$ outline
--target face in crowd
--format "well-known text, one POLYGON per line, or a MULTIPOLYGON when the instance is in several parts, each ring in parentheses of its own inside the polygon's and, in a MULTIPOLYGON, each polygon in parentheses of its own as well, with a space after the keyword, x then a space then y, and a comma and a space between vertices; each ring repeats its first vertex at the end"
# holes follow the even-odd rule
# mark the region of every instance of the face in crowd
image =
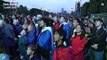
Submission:
POLYGON ((102 22, 101 21, 97 21, 96 19, 95 24, 95 26, 98 27, 102 25, 102 22))
MULTIPOLYGON (((39 21, 39 26, 42 27, 46 26, 46 23, 43 19, 45 18, 41 19, 39 21)), ((47 19, 45 19, 45 20, 46 20, 47 19)))
POLYGON ((77 25, 76 28, 76 32, 78 33, 82 32, 82 29, 80 25, 77 25))
POLYGON ((57 42, 63 38, 63 37, 58 34, 58 32, 55 32, 54 37, 54 41, 57 42))
POLYGON ((79 24, 77 20, 75 18, 73 21, 73 25, 74 27, 78 25, 79 24))

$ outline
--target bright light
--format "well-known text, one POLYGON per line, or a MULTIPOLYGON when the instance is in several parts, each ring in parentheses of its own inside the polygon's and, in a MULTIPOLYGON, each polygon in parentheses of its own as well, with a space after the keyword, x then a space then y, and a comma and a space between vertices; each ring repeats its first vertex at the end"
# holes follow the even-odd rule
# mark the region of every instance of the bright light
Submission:
POLYGON ((104 6, 104 3, 101 3, 101 6, 104 6))

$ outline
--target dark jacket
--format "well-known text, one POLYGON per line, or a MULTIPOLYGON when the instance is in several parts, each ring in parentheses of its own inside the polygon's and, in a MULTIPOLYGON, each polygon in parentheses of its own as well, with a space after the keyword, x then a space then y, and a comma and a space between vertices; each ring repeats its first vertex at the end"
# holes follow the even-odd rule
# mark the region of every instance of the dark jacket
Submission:
POLYGON ((12 26, 13 25, 7 24, 3 26, 3 28, 2 33, 3 31, 2 37, 8 47, 11 47, 15 45, 14 34, 15 36, 14 30, 12 26))
POLYGON ((27 36, 25 35, 23 36, 21 36, 18 41, 18 49, 19 53, 25 55, 26 53, 27 48, 28 44, 27 36))
POLYGON ((28 55, 24 56, 22 60, 40 60, 39 56, 35 55, 30 59, 28 55))
POLYGON ((96 51, 100 52, 104 50, 106 45, 106 31, 102 28, 100 29, 95 31, 93 39, 92 44, 98 44, 98 49, 96 51))
POLYGON ((35 55, 30 59, 28 55, 24 55, 22 59, 20 57, 20 55, 17 56, 12 60, 40 60, 40 57, 37 55, 35 55))

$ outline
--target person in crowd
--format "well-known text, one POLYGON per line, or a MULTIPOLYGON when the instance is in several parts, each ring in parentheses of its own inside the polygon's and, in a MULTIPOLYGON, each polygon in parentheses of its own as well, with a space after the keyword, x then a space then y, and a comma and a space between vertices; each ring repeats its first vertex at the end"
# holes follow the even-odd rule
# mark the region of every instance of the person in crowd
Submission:
POLYGON ((18 21, 19 20, 17 20, 15 15, 12 16, 13 22, 13 24, 16 25, 18 21))
POLYGON ((24 55, 19 55, 14 58, 14 60, 40 60, 40 57, 37 53, 37 46, 35 45, 28 45, 25 51, 26 54, 24 55))
POLYGON ((13 28, 11 24, 9 24, 9 20, 8 19, 4 19, 3 22, 3 29, 2 32, 3 32, 2 36, 3 34, 2 38, 5 42, 7 47, 9 47, 9 53, 12 55, 14 55, 14 51, 12 51, 16 48, 14 47, 15 45, 15 33, 13 28))
POLYGON ((4 40, 1 40, 0 38, 0 60, 10 60, 10 59, 8 52, 8 48, 5 44, 4 40))
POLYGON ((18 36, 22 30, 22 26, 20 22, 22 21, 18 20, 16 24, 16 28, 18 33, 18 36))
POLYGON ((2 38, 1 34, 2 36, 2 18, 0 14, 0 38, 2 38))
POLYGON ((36 16, 37 17, 33 19, 34 25, 35 23, 36 33, 36 40, 38 36, 41 28, 40 29, 39 22, 39 21, 42 17, 43 16, 39 14, 36 16))
POLYGON ((19 37, 18 36, 18 31, 16 27, 16 25, 17 21, 14 25, 13 22, 14 22, 12 18, 10 16, 9 20, 9 24, 11 24, 14 30, 15 38, 19 37))
POLYGON ((35 26, 33 22, 29 24, 31 25, 28 26, 28 32, 27 37, 28 41, 28 45, 33 44, 35 44, 36 41, 35 40, 36 36, 34 35, 36 35, 35 26))
POLYGON ((87 43, 84 50, 84 55, 86 56, 84 56, 87 60, 87 58, 90 59, 91 55, 91 43, 94 31, 95 27, 94 23, 90 21, 89 22, 87 27, 85 27, 85 35, 87 38, 87 43))
POLYGON ((33 23, 34 22, 36 28, 38 24, 37 23, 37 19, 36 18, 38 17, 34 16, 32 18, 33 23), (36 26, 36 24, 37 24, 37 25, 36 26))
POLYGON ((2 17, 0 15, 0 29, 2 26, 2 17))
POLYGON ((84 31, 84 29, 79 23, 76 27, 75 25, 75 31, 76 29, 75 33, 72 34, 75 36, 71 36, 70 40, 71 42, 71 46, 72 56, 72 60, 84 60, 84 53, 83 55, 84 51, 84 48, 86 44, 86 39, 84 31))
POLYGON ((53 20, 54 20, 54 27, 55 29, 53 30, 59 30, 60 26, 59 28, 60 24, 58 20, 57 16, 55 16, 53 20))
POLYGON ((73 29, 73 18, 71 17, 72 18, 68 18, 67 24, 68 23, 71 29, 73 29))
POLYGON ((52 18, 50 19, 51 18, 47 18, 48 22, 46 24, 47 28, 47 30, 48 28, 51 33, 50 37, 51 35, 51 47, 50 56, 50 60, 52 60, 54 47, 54 40, 53 40, 54 28, 53 22, 54 22, 52 18))
POLYGON ((24 24, 28 26, 29 24, 30 26, 30 20, 29 20, 26 18, 23 25, 24 25, 24 24))
POLYGON ((71 52, 71 48, 70 47, 66 47, 63 43, 66 38, 65 39, 66 33, 64 30, 58 29, 60 30, 56 30, 54 36, 55 46, 54 53, 53 60, 72 60, 71 57, 72 59, 71 52))
POLYGON ((20 55, 25 55, 26 54, 26 50, 28 45, 27 32, 27 26, 25 25, 21 26, 23 27, 23 29, 18 37, 19 37, 18 42, 18 49, 17 49, 20 55))
POLYGON ((60 22, 60 29, 61 29, 65 30, 67 35, 66 36, 66 40, 64 44, 67 46, 71 45, 70 44, 70 40, 69 42, 70 36, 70 27, 68 23, 66 22, 64 17, 61 17, 60 22))
POLYGON ((88 27, 90 28, 90 32, 92 35, 95 28, 95 24, 94 23, 90 21, 88 25, 88 27))
POLYGON ((87 37, 87 44, 85 45, 84 52, 84 58, 86 59, 90 57, 90 49, 91 43, 90 45, 91 38, 92 36, 91 31, 89 27, 84 26, 85 32, 85 37, 87 37))
POLYGON ((96 29, 95 29, 92 43, 91 47, 92 47, 95 52, 95 60, 103 60, 105 47, 106 45, 106 34, 107 34, 103 27, 103 20, 100 18, 96 19, 95 18, 95 23, 96 29))
POLYGON ((84 26, 87 27, 89 23, 89 20, 86 18, 84 18, 83 21, 84 26))
POLYGON ((38 51, 40 52, 41 60, 49 60, 50 58, 50 53, 52 46, 51 48, 51 43, 53 36, 52 38, 51 33, 52 29, 49 27, 47 27, 47 25, 48 19, 46 18, 42 18, 39 20, 39 24, 42 29, 40 31, 39 35, 37 39, 37 45, 39 50, 38 51))
POLYGON ((22 60, 40 60, 39 56, 36 54, 37 47, 35 46, 37 45, 29 45, 27 48, 26 53, 28 53, 24 56, 20 57, 21 59, 22 60))
POLYGON ((73 36, 73 31, 75 34, 76 29, 75 31, 75 27, 80 23, 79 19, 75 18, 73 20, 73 26, 71 30, 70 31, 70 36, 73 36))

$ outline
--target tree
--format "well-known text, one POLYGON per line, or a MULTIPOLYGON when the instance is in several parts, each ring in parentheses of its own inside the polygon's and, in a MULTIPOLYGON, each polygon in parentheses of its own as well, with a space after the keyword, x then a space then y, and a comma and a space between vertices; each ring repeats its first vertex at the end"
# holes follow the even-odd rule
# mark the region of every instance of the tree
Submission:
POLYGON ((36 8, 32 8, 31 10, 30 8, 30 15, 33 15, 42 14, 42 10, 36 8))
POLYGON ((90 13, 95 14, 100 13, 99 10, 99 5, 98 1, 100 0, 90 0, 90 13))
POLYGON ((35 8, 31 8, 33 9, 30 9, 30 15, 35 15, 40 14, 44 16, 48 16, 49 14, 49 12, 47 11, 35 8))
POLYGON ((104 7, 104 13, 107 13, 107 1, 104 7))
POLYGON ((89 10, 90 4, 91 3, 87 2, 86 3, 85 2, 81 8, 81 12, 82 16, 85 16, 89 14, 89 10))
POLYGON ((90 2, 87 2, 82 5, 81 10, 82 16, 86 16, 88 14, 96 14, 103 13, 107 13, 107 0, 90 0, 90 2))
POLYGON ((94 14, 103 13, 107 13, 107 0, 90 0, 90 13, 94 14))
POLYGON ((27 15, 28 13, 29 15, 29 11, 25 5, 25 7, 22 5, 20 5, 18 9, 17 7, 17 13, 19 14, 23 14, 23 13, 27 15))
POLYGON ((101 9, 100 9, 102 13, 107 13, 107 0, 101 0, 101 9))
POLYGON ((0 14, 3 10, 3 0, 0 0, 0 14))

